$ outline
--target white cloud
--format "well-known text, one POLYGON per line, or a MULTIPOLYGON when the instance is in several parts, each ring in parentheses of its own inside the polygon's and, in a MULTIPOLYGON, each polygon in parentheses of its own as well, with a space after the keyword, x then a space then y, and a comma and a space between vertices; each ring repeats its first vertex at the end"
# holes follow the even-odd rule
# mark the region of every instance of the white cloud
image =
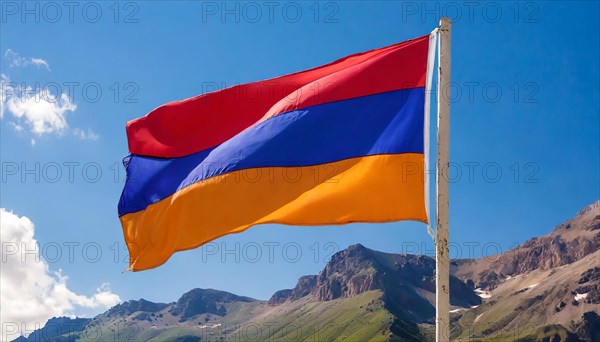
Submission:
POLYGON ((21 93, 21 96, 14 96, 8 97, 6 105, 8 111, 17 118, 22 119, 30 126, 32 132, 40 135, 48 133, 60 133, 68 128, 66 117, 66 113, 75 111, 77 107, 66 94, 62 94, 57 98, 46 89, 40 89, 34 90, 29 87, 26 91, 21 93))
POLYGON ((23 132, 24 128, 20 125, 14 122, 9 122, 9 125, 12 126, 15 131, 19 133, 23 132))
MULTIPOLYGON (((6 75, 0 75, 2 83, 0 93, 1 101, 2 101, 0 118, 3 118, 6 113, 10 113, 15 118, 19 121, 23 121, 29 128, 32 133, 39 135, 53 133, 61 134, 68 129, 68 125, 66 117, 68 112, 73 112, 77 109, 77 105, 64 93, 57 97, 47 89, 33 89, 30 87, 23 89, 14 85, 6 75)), ((18 131, 22 131, 23 125, 19 122, 15 122, 11 125, 18 131)))
POLYGON ((79 128, 75 128, 72 133, 82 140, 87 140, 96 141, 99 139, 99 135, 90 129, 84 130, 79 128))
POLYGON ((12 94, 14 92, 14 88, 10 82, 9 78, 5 75, 4 74, 0 74, 0 119, 2 119, 4 115, 7 100, 7 96, 8 96, 6 93, 12 94))
POLYGON ((51 71, 49 64, 47 61, 41 58, 29 57, 24 57, 8 48, 4 55, 4 57, 8 62, 9 67, 25 67, 33 65, 39 68, 44 67, 49 71, 51 71))
MULTIPOLYGON (((77 106, 66 93, 57 94, 53 94, 47 89, 43 88, 33 89, 30 87, 24 87, 10 81, 10 78, 4 74, 0 74, 0 119, 4 118, 5 114, 10 114, 13 121, 9 121, 9 125, 18 133, 22 133, 26 130, 38 136, 46 134, 56 134, 61 135, 69 130, 67 114, 77 111, 77 106)), ((76 128, 72 130, 73 135, 82 140, 97 141, 100 136, 91 129, 76 128)), ((35 145, 36 140, 32 137, 30 140, 32 146, 35 145)))
POLYGON ((56 272, 51 271, 47 262, 40 256, 38 246, 34 236, 34 224, 25 216, 20 217, 0 207, 0 239, 2 243, 2 266, 0 270, 0 286, 2 290, 0 294, 0 319, 3 323, 0 337, 2 341, 15 339, 21 332, 26 333, 43 326, 48 319, 55 316, 73 316, 78 308, 91 308, 106 309, 120 302, 120 297, 110 291, 109 283, 103 283, 92 296, 79 295, 70 290, 67 285, 68 277, 62 274, 60 270, 56 272))

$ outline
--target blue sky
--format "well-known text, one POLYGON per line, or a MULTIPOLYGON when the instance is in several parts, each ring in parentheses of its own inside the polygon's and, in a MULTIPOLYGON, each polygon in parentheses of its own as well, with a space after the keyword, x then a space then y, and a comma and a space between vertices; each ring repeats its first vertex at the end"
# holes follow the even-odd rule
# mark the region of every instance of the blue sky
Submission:
MULTIPOLYGON (((52 272, 61 268, 70 290, 91 297, 101 283, 110 283, 110 289, 124 300, 141 298, 166 302, 176 300, 182 293, 194 287, 217 288, 266 300, 277 289, 293 287, 298 276, 318 273, 331 253, 358 242, 374 249, 391 252, 417 252, 431 254, 433 245, 422 224, 409 222, 376 225, 356 224, 338 227, 292 227, 273 225, 255 227, 242 234, 220 238, 211 247, 176 254, 167 264, 155 270, 123 274, 126 256, 116 206, 125 179, 120 159, 128 153, 124 124, 164 103, 196 95, 216 87, 259 80, 320 65, 352 53, 388 45, 429 33, 443 14, 454 18, 452 49, 451 159, 454 163, 451 190, 451 239, 455 246, 453 256, 469 257, 467 244, 476 243, 475 256, 505 250, 532 237, 542 235, 600 197, 599 3, 595 2, 494 2, 471 7, 468 3, 392 2, 303 2, 279 3, 269 12, 269 2, 180 2, 152 1, 141 3, 78 3, 71 14, 66 4, 57 1, 58 9, 41 3, 2 3, 0 45, 5 83, 45 88, 58 97, 65 92, 70 98, 56 103, 66 119, 66 127, 43 132, 5 108, 1 124, 0 147, 2 167, 0 206, 35 223, 35 236, 52 272), (26 5, 33 13, 22 15, 26 5)), ((77 313, 94 312, 84 308, 71 310, 77 313)))

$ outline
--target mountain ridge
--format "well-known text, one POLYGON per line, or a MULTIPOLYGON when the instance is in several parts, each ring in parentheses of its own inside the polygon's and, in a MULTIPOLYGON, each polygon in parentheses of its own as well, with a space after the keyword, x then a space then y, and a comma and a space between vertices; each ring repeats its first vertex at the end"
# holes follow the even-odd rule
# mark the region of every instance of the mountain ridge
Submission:
POLYGON ((553 231, 546 235, 529 239, 522 244, 504 253, 484 258, 474 259, 460 259, 452 261, 451 272, 466 281, 472 280, 476 287, 492 289, 507 276, 515 276, 539 269, 546 270, 575 262, 600 249, 600 200, 581 209, 576 216, 555 227, 553 231))
MULTIPOLYGON (((238 340, 251 339, 247 332, 256 330, 255 340, 335 340, 427 341, 433 339, 435 306, 435 262, 430 256, 384 253, 356 244, 333 255, 320 273, 300 277, 293 288, 276 291, 269 300, 265 301, 213 289, 191 289, 173 303, 156 303, 143 299, 126 301, 91 319, 76 319, 77 325, 68 318, 53 318, 41 329, 17 341, 51 341, 55 342, 112 340, 187 341, 238 340), (54 334, 43 330, 54 325, 54 334), (65 329, 70 324, 76 328, 65 329)), ((453 339, 457 340, 578 341, 600 341, 600 200, 579 211, 576 216, 557 226, 547 235, 531 239, 509 251, 489 258, 453 260, 450 286, 452 310, 451 315, 453 339)))

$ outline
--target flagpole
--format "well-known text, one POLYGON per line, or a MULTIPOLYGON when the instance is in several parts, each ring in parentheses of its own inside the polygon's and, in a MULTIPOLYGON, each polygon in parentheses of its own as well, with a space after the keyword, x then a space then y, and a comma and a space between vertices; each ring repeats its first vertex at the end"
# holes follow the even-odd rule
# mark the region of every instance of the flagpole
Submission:
POLYGON ((437 232, 436 241, 436 342, 445 342, 450 340, 449 311, 450 306, 449 293, 449 251, 448 247, 449 233, 448 220, 449 212, 449 190, 448 181, 449 153, 449 134, 450 104, 449 100, 450 68, 451 19, 447 18, 442 18, 439 23, 438 75, 438 83, 437 100, 438 106, 437 111, 438 117, 437 126, 436 201, 436 228, 437 232))

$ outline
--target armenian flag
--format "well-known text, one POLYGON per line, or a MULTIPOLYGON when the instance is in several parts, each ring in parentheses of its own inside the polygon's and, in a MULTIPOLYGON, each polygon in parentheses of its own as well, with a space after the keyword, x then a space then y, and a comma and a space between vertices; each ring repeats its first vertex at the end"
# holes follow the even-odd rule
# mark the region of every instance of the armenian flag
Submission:
POLYGON ((162 265, 176 252, 195 248, 224 235, 241 232, 254 225, 271 223, 308 226, 345 224, 355 222, 382 222, 413 220, 427 223, 424 174, 426 85, 430 35, 350 56, 323 66, 262 81, 238 85, 158 107, 145 116, 128 122, 126 128, 130 155, 124 159, 127 178, 118 206, 119 215, 130 256, 130 271, 150 269, 162 265))

